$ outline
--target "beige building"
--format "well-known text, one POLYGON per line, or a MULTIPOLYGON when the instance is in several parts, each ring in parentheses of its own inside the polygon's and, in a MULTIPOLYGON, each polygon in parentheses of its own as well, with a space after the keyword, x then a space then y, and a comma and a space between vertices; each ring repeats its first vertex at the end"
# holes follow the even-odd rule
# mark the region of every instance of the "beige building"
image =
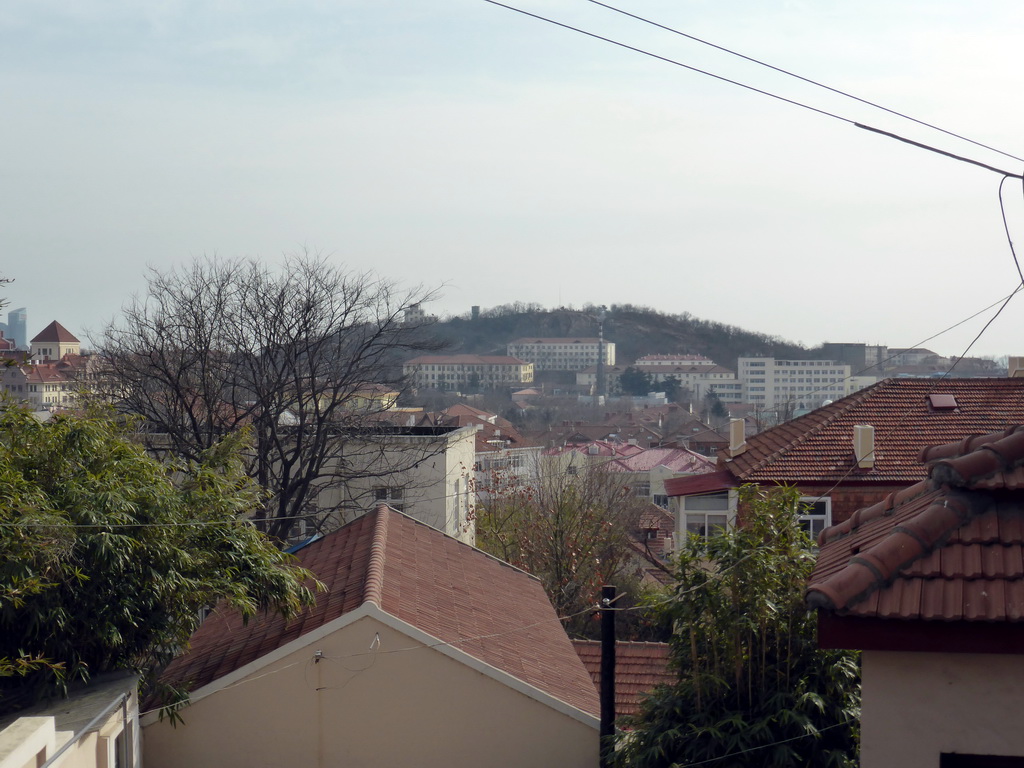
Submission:
MULTIPOLYGON (((507 354, 533 363, 537 371, 579 371, 598 364, 602 344, 598 338, 522 338, 514 340, 507 345, 507 354)), ((615 343, 605 340, 603 344, 603 364, 610 366, 615 366, 615 343)))
POLYGON ((31 340, 30 356, 33 360, 42 361, 59 361, 66 355, 77 355, 81 354, 80 341, 57 321, 53 321, 47 327, 31 340))
POLYGON ((809 605, 818 610, 820 646, 861 650, 862 696, 860 765, 864 768, 983 768, 1024 765, 1024 733, 1019 724, 1024 697, 1024 558, 1024 426, 924 449, 921 453, 929 478, 858 511, 852 518, 822 532, 817 564, 806 593, 809 605))
POLYGON ((521 386, 534 382, 534 364, 511 356, 486 356, 463 354, 442 356, 421 356, 408 361, 403 366, 403 374, 418 388, 431 388, 449 391, 469 389, 492 389, 521 386))
POLYGON ((597 691, 536 578, 388 508, 382 507, 300 550, 296 556, 326 585, 315 606, 289 622, 275 615, 261 615, 244 624, 237 614, 217 610, 194 634, 189 651, 170 665, 161 679, 190 687, 192 703, 181 712, 185 724, 174 727, 151 713, 143 718, 146 768, 247 768, 258 765, 316 768, 320 766, 464 766, 593 768, 598 760, 597 691))
POLYGON ((321 509, 338 509, 339 522, 347 523, 383 503, 472 546, 475 542, 475 497, 473 486, 477 428, 471 425, 463 427, 431 426, 383 428, 372 433, 372 439, 348 441, 344 449, 347 479, 343 487, 328 487, 318 495, 317 506, 321 509))
POLYGON ((139 709, 136 691, 139 675, 120 672, 102 676, 83 686, 72 688, 67 697, 35 706, 0 720, 0 768, 110 768, 141 768, 141 752, 139 740, 139 709))

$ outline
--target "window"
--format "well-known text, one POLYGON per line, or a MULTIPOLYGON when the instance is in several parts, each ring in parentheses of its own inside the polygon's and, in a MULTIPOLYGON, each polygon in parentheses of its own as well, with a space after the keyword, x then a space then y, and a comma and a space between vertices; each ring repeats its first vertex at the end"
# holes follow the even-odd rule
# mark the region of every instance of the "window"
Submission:
POLYGON ((727 490, 715 493, 683 497, 683 522, 687 532, 693 534, 704 537, 723 531, 728 524, 732 516, 730 494, 727 490))
POLYGON ((383 503, 397 511, 404 511, 404 503, 403 505, 404 491, 402 487, 375 487, 373 492, 375 503, 383 503))
POLYGON ((831 499, 827 497, 801 497, 800 501, 801 507, 801 513, 799 517, 801 524, 815 542, 820 532, 831 525, 831 499))

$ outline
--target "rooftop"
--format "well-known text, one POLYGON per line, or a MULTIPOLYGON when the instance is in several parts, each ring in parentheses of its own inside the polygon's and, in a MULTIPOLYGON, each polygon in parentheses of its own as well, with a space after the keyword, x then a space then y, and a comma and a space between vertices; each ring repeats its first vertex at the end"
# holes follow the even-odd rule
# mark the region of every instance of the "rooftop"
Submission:
MULTIPOLYGON (((637 715, 645 695, 650 693, 659 685, 669 685, 675 682, 675 676, 669 668, 670 652, 668 643, 646 642, 626 642, 620 641, 616 643, 615 686, 615 701, 616 717, 637 715)), ((600 641, 574 640, 572 644, 592 677, 595 689, 599 690, 601 675, 601 645, 600 641)))
POLYGON ((809 605, 842 615, 865 618, 958 622, 1024 622, 1024 425, 924 450, 919 455, 928 473, 928 478, 855 513, 849 520, 822 531, 820 554, 806 594, 809 605))
POLYGON ((55 320, 48 325, 36 336, 31 341, 31 343, 44 342, 71 343, 80 343, 78 339, 59 323, 55 320))
POLYGON ((598 712, 597 696, 539 581, 526 573, 400 513, 381 506, 370 513, 297 551, 299 563, 313 572, 328 588, 316 596, 316 605, 287 622, 280 615, 263 613, 244 624, 239 613, 219 607, 193 635, 190 651, 175 659, 163 674, 164 681, 190 681, 193 691, 368 603, 438 639, 558 699, 593 715, 598 712))

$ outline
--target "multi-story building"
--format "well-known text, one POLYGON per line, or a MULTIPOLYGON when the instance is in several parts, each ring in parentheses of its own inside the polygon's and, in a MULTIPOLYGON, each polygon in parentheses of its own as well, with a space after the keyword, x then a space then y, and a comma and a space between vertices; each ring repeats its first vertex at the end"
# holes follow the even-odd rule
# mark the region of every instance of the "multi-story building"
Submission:
POLYGON ((706 366, 715 366, 716 364, 713 360, 699 355, 687 354, 650 354, 638 358, 635 363, 636 366, 695 366, 699 365, 706 366))
POLYGON ((31 340, 31 350, 30 355, 33 360, 46 361, 59 361, 66 355, 79 355, 81 351, 80 346, 80 341, 57 321, 53 321, 47 327, 31 340))
POLYGON ((411 380, 413 386, 452 391, 466 389, 493 389, 514 386, 519 387, 533 382, 534 364, 509 356, 485 356, 462 354, 456 355, 420 356, 406 362, 403 367, 403 374, 411 380))
MULTIPOLYGON (((708 391, 715 391, 724 403, 742 402, 742 386, 728 386, 739 384, 734 372, 705 358, 706 362, 695 363, 643 362, 649 358, 641 358, 633 366, 615 365, 606 367, 605 376, 609 390, 615 390, 620 376, 629 367, 648 375, 653 385, 658 385, 670 378, 675 378, 681 385, 690 389, 695 399, 702 399, 708 391)), ((576 373, 576 382, 578 386, 591 388, 596 385, 597 367, 593 366, 576 373)))
POLYGON ((27 311, 24 307, 8 311, 6 323, 0 323, 0 329, 7 338, 15 343, 17 349, 28 349, 27 336, 27 311))
POLYGON ((782 360, 760 357, 741 357, 738 361, 738 378, 745 387, 746 399, 748 403, 768 409, 790 406, 795 410, 805 410, 819 407, 826 402, 839 399, 855 391, 854 387, 864 382, 863 376, 856 382, 851 381, 851 365, 825 360, 782 360))
POLYGON ((597 338, 531 338, 516 339, 507 345, 508 355, 533 363, 536 371, 581 371, 591 366, 597 366, 600 360, 606 366, 615 366, 615 343, 606 340, 602 342, 597 338))

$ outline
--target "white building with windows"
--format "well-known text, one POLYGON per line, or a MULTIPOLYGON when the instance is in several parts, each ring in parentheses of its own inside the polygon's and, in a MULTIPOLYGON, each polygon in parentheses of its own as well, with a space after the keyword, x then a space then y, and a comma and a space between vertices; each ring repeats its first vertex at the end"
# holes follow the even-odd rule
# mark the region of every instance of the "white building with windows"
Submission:
POLYGON ((795 410, 807 410, 819 407, 827 401, 837 400, 855 391, 850 365, 828 360, 783 360, 761 357, 740 357, 738 361, 737 379, 744 385, 747 403, 769 409, 790 405, 795 410))
POLYGON ((514 357, 461 354, 451 355, 419 356, 403 364, 403 375, 410 379, 415 388, 430 388, 448 391, 490 389, 509 387, 519 388, 534 381, 534 364, 514 357))
POLYGON ((507 355, 531 362, 537 371, 580 371, 592 366, 597 366, 600 358, 606 366, 615 366, 615 343, 607 340, 601 341, 597 338, 522 338, 514 340, 507 345, 507 355))

